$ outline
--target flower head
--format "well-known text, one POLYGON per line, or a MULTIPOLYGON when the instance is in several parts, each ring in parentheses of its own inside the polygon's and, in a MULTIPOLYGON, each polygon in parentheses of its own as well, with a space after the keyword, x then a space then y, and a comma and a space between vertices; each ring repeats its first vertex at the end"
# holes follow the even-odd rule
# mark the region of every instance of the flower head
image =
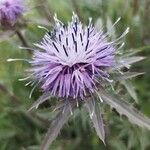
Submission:
POLYGON ((22 0, 2 0, 0 3, 0 21, 1 25, 12 25, 10 26, 14 25, 14 22, 15 24, 17 20, 20 15, 22 15, 22 14, 24 10, 24 5, 22 0))
POLYGON ((33 66, 32 71, 36 80, 40 82, 43 90, 51 93, 52 95, 60 97, 71 97, 75 98, 80 97, 84 97, 87 93, 92 92, 96 89, 99 79, 108 80, 109 76, 107 72, 107 68, 114 66, 114 61, 115 48, 113 43, 107 40, 107 35, 101 31, 97 31, 91 22, 91 18, 89 21, 89 25, 84 27, 76 15, 73 14, 72 21, 65 25, 62 23, 55 17, 56 25, 53 31, 46 34, 43 40, 40 44, 35 44, 39 48, 43 50, 39 51, 35 51, 33 58, 31 62, 32 66, 33 66))
MULTIPOLYGON (((113 41, 109 42, 109 33, 110 29, 105 34, 102 30, 98 31, 93 25, 90 18, 88 26, 83 26, 76 15, 74 14, 71 21, 66 26, 55 17, 55 27, 53 31, 46 34, 41 43, 35 45, 40 50, 35 50, 31 61, 26 60, 32 65, 30 77, 25 78, 25 80, 32 76, 34 79, 25 85, 35 84, 35 88, 39 83, 44 92, 37 101, 35 101, 29 110, 36 108, 52 96, 60 97, 60 99, 66 99, 57 104, 54 110, 57 112, 56 118, 52 122, 51 126, 42 144, 41 149, 48 149, 49 145, 55 140, 62 127, 67 121, 75 108, 76 101, 78 106, 78 99, 82 99, 84 100, 86 108, 89 114, 99 138, 105 143, 105 131, 103 119, 100 111, 103 110, 99 104, 100 101, 105 103, 116 109, 117 112, 128 117, 131 122, 145 128, 150 129, 150 119, 139 113, 134 109, 125 101, 124 101, 116 94, 118 90, 113 88, 113 91, 106 85, 111 83, 112 87, 116 87, 119 83, 123 84, 126 88, 127 83, 126 79, 128 79, 140 75, 139 73, 126 71, 128 69, 123 69, 124 67, 129 69, 130 65, 143 59, 143 57, 131 56, 133 54, 119 55, 120 51, 119 50, 123 45, 121 39, 129 32, 129 27, 124 31, 120 37, 113 41), (113 79, 113 85, 111 82, 112 77, 113 79), (77 100, 71 100, 69 99, 77 99, 77 100)), ((11 58, 7 61, 14 61, 11 58)), ((119 21, 117 20, 113 26, 119 21)), ((21 59, 14 59, 15 61, 21 59)), ((131 88, 127 88, 127 90, 131 88)), ((134 90, 132 90, 133 94, 134 90)))

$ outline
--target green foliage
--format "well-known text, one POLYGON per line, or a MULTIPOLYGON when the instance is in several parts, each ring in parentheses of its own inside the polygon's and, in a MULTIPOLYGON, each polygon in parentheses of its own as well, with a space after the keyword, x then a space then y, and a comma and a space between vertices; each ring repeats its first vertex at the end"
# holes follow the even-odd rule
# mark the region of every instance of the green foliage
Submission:
MULTIPOLYGON (((142 56, 146 56, 146 59, 136 64, 132 70, 134 72, 145 72, 145 74, 135 78, 129 82, 134 84, 134 90, 130 84, 125 83, 127 90, 132 90, 131 95, 134 98, 133 100, 127 93, 126 98, 145 114, 150 117, 150 108, 149 110, 150 102, 150 76, 149 78, 150 70, 149 68, 150 64, 150 40, 149 29, 150 19, 144 19, 149 18, 149 14, 147 11, 149 5, 148 0, 141 1, 135 0, 128 0, 124 1, 118 0, 92 0, 94 1, 86 0, 75 1, 67 0, 44 0, 33 0, 35 1, 28 0, 28 9, 24 16, 26 24, 18 28, 25 38, 30 47, 34 47, 33 43, 39 42, 46 31, 37 28, 38 25, 45 26, 50 30, 53 23, 53 20, 51 16, 56 12, 60 19, 66 22, 69 20, 74 10, 86 24, 88 17, 93 17, 94 22, 97 24, 98 20, 102 21, 104 27, 108 26, 117 20, 118 16, 122 18, 121 20, 115 28, 112 38, 122 33, 128 25, 130 28, 130 32, 127 36, 124 52, 131 50, 136 53, 142 56), (139 100, 138 101, 138 106, 135 104, 134 99, 139 100), (50 17, 47 13, 46 15, 46 11, 50 12, 50 17)), ((32 98, 29 100, 29 95, 32 87, 28 86, 26 88, 24 81, 20 82, 18 79, 28 76, 25 71, 28 67, 28 63, 20 61, 12 62, 7 62, 7 58, 20 58, 27 59, 31 57, 27 50, 18 49, 22 44, 18 38, 14 31, 4 31, 0 30, 0 70, 1 68, 0 75, 0 150, 38 150, 42 140, 52 119, 56 114, 52 112, 54 104, 58 103, 54 100, 46 102, 39 107, 39 109, 32 113, 26 112, 31 105, 41 94, 38 89, 34 91, 32 98)), ((127 119, 120 115, 114 110, 111 111, 107 106, 103 108, 108 112, 103 117, 110 121, 104 123, 107 129, 106 146, 97 137, 93 127, 91 131, 89 122, 90 118, 84 109, 80 108, 74 112, 74 116, 64 128, 59 135, 57 140, 52 145, 51 149, 56 150, 97 150, 101 149, 103 150, 107 149, 116 150, 146 150, 150 149, 150 145, 149 141, 150 137, 150 133, 146 130, 130 124, 127 119)), ((126 93, 126 89, 123 89, 123 93, 126 93)))

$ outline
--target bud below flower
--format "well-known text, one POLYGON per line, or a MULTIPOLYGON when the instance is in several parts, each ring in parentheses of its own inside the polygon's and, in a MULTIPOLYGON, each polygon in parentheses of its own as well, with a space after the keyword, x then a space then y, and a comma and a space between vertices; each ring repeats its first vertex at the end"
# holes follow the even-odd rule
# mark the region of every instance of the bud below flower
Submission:
POLYGON ((2 0, 0 3, 0 26, 1 26, 6 29, 10 28, 14 26, 18 19, 22 14, 24 12, 24 8, 25 8, 24 4, 22 0, 2 0))

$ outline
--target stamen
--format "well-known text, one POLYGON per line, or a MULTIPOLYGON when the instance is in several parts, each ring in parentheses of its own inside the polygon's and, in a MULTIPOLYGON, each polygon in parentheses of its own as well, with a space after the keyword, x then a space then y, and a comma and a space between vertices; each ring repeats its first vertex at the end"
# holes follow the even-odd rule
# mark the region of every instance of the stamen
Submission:
POLYGON ((72 33, 73 42, 75 42, 74 34, 72 33))
POLYGON ((119 17, 115 22, 109 29, 107 32, 108 34, 109 36, 109 34, 113 29, 116 24, 121 20, 121 17, 119 17))
POLYGON ((103 51, 109 47, 107 46, 103 48, 96 52, 97 55, 98 53, 103 51))
POLYGON ((87 38, 89 38, 89 26, 87 29, 87 38))
POLYGON ((66 44, 68 47, 68 38, 66 38, 66 44))
POLYGON ((76 36, 77 34, 77 19, 75 23, 75 28, 73 27, 75 34, 76 36))
POLYGON ((61 43, 61 35, 59 33, 59 40, 61 43))
POLYGON ((124 41, 118 48, 116 54, 122 54, 122 53, 118 51, 125 45, 124 41))
POLYGON ((77 19, 75 23, 76 30, 77 32, 77 19))
POLYGON ((118 39, 119 41, 119 39, 124 37, 125 35, 129 33, 129 29, 130 29, 128 26, 127 28, 123 33, 118 39))
POLYGON ((77 42, 76 41, 74 42, 75 46, 75 50, 77 53, 77 42))
POLYGON ((101 96, 98 92, 98 91, 95 90, 95 91, 99 98, 100 102, 103 102, 103 100, 101 96))
POLYGON ((26 59, 16 59, 18 58, 14 59, 9 58, 8 60, 7 58, 7 62, 20 61, 25 61, 29 63, 30 61, 26 59))
POLYGON ((54 42, 52 42, 53 45, 57 51, 58 53, 59 51, 54 42))
POLYGON ((63 25, 63 29, 67 28, 65 27, 67 26, 63 25))
POLYGON ((33 75, 31 75, 25 78, 19 79, 17 80, 21 81, 24 81, 30 79, 30 77, 33 75))
POLYGON ((26 86, 30 85, 30 84, 34 81, 29 81, 29 82, 24 85, 26 86))
POLYGON ((77 107, 79 107, 79 103, 77 98, 76 101, 77 107))
POLYGON ((85 49, 86 52, 89 44, 89 41, 88 39, 85 49))
POLYGON ((19 49, 23 49, 28 50, 35 51, 35 49, 27 47, 19 46, 19 49))
POLYGON ((124 37, 125 35, 129 33, 129 29, 131 29, 129 27, 127 28, 126 29, 119 38, 112 42, 110 43, 114 43, 118 41, 124 37))
POLYGON ((32 89, 29 96, 29 99, 31 99, 33 93, 36 87, 38 86, 39 82, 36 84, 35 85, 32 89))
POLYGON ((63 44, 63 48, 67 57, 68 57, 68 54, 64 45, 63 44))
POLYGON ((81 42, 83 41, 82 34, 80 32, 80 36, 81 42))
POLYGON ((48 35, 51 36, 52 35, 50 31, 48 31, 48 35))
POLYGON ((46 28, 42 26, 38 25, 38 28, 43 29, 47 31, 49 34, 49 30, 46 28))
POLYGON ((75 35, 77 35, 77 31, 73 26, 73 29, 75 33, 75 35))
POLYGON ((89 25, 88 26, 90 27, 92 23, 92 18, 90 16, 89 21, 89 25))

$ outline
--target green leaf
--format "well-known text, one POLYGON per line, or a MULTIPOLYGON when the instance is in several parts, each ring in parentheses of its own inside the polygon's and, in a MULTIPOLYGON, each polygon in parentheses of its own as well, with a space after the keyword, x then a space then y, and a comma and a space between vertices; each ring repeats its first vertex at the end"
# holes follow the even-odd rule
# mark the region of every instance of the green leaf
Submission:
POLYGON ((50 128, 49 128, 47 133, 45 137, 41 146, 41 150, 47 150, 48 148, 51 144, 57 137, 60 131, 63 126, 68 120, 72 113, 72 109, 73 109, 75 105, 75 101, 70 101, 70 103, 67 99, 64 104, 64 107, 61 108, 58 114, 54 120, 52 122, 50 128))
POLYGON ((35 101, 28 110, 29 111, 30 111, 34 108, 38 108, 40 104, 41 104, 50 98, 51 98, 51 94, 49 93, 44 93, 43 95, 38 98, 39 99, 35 101))
POLYGON ((138 103, 138 99, 137 94, 134 87, 131 82, 123 80, 121 82, 125 87, 131 96, 135 101, 137 103, 138 103))
POLYGON ((129 120, 131 122, 141 127, 142 127, 146 128, 150 130, 150 119, 144 115, 138 112, 135 108, 131 107, 131 105, 126 102, 122 100, 118 97, 113 95, 108 94, 105 90, 101 87, 99 91, 100 94, 103 100, 113 108, 115 108, 118 113, 122 115, 125 115, 129 120))
POLYGON ((135 63, 144 59, 145 59, 145 57, 137 56, 132 56, 134 57, 122 58, 121 56, 120 60, 118 57, 118 61, 117 59, 116 64, 111 70, 119 69, 125 67, 129 68, 131 64, 135 63))
POLYGON ((126 72, 122 74, 117 74, 116 76, 116 73, 114 78, 116 81, 120 81, 130 79, 136 77, 140 75, 143 75, 145 73, 133 72, 126 72))
POLYGON ((85 99, 87 109, 89 113, 91 119, 95 128, 96 132, 99 137, 103 142, 105 145, 105 133, 103 120, 100 109, 98 103, 95 99, 87 99, 86 101, 85 99))

